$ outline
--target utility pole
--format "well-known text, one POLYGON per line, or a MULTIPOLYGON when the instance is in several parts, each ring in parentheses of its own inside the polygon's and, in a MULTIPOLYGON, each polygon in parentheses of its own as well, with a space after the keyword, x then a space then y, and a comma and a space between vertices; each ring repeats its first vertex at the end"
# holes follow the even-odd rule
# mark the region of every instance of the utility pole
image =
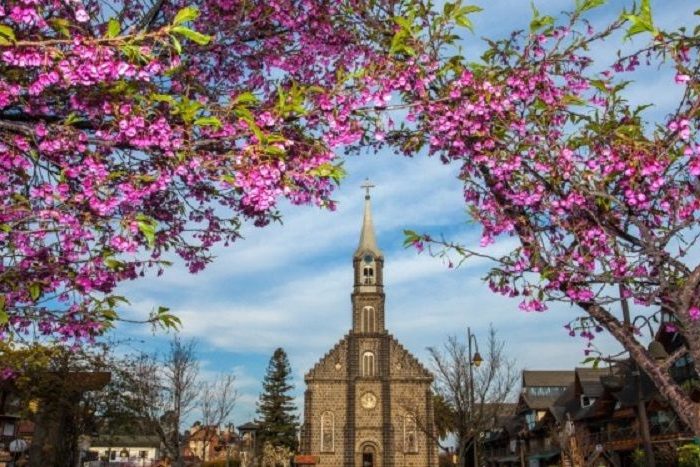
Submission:
MULTIPOLYGON (((632 375, 634 376, 637 396, 637 415, 639 427, 645 451, 645 462, 647 467, 656 467, 655 461, 649 428, 649 423, 641 385, 641 373, 637 364, 632 360, 632 375)), ((623 317, 625 327, 629 330, 632 326, 631 322, 629 306, 628 302, 625 296, 625 291, 624 287, 621 283, 619 287, 623 317)))

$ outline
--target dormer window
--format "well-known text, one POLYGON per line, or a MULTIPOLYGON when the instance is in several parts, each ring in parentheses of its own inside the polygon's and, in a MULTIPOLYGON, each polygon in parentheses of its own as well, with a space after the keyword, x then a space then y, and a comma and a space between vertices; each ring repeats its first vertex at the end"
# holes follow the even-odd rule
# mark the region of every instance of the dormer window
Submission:
POLYGON ((580 404, 582 408, 588 407, 594 404, 596 400, 596 398, 587 396, 585 395, 581 395, 580 398, 580 404))

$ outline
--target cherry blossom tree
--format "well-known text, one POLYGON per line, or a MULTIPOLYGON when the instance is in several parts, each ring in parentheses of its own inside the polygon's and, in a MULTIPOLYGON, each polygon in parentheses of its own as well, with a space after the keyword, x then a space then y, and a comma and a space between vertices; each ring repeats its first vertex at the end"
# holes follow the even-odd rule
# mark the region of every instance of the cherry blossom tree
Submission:
MULTIPOLYGON (((418 0, 349 0, 334 2, 315 0, 9 0, 0 5, 0 318, 0 340, 45 339, 74 344, 90 341, 112 326, 125 299, 113 293, 118 284, 153 272, 160 274, 173 256, 179 256, 194 274, 212 260, 211 247, 238 241, 243 222, 264 226, 280 218, 279 199, 333 209, 332 190, 343 173, 336 152, 347 145, 380 140, 384 130, 374 113, 362 109, 386 106, 395 90, 412 91, 447 37, 447 22, 429 26, 431 2, 418 0), (417 20, 408 32, 400 24, 406 16, 417 20)), ((179 324, 165 307, 154 311, 150 320, 167 327, 179 324)))
POLYGON ((520 32, 501 40, 491 42, 479 65, 468 64, 459 56, 443 61, 435 71, 435 83, 427 94, 406 93, 407 123, 386 137, 409 155, 424 147, 447 163, 458 164, 468 210, 482 228, 481 247, 489 246, 499 239, 516 239, 518 245, 503 257, 490 255, 488 249, 470 248, 457 242, 407 231, 406 242, 455 262, 482 255, 495 263, 486 279, 493 292, 521 299, 520 309, 530 312, 546 312, 549 301, 572 304, 584 314, 567 327, 572 335, 579 333, 588 340, 604 330, 614 337, 652 380, 695 434, 700 434, 700 406, 672 377, 669 371, 678 359, 688 356, 700 375, 700 265, 698 247, 700 205, 699 74, 699 27, 664 31, 655 26, 649 0, 645 0, 604 27, 596 29, 586 18, 590 11, 607 3, 603 0, 576 0, 575 10, 558 19, 535 12, 529 32, 520 32), (626 101, 625 88, 641 66, 668 77, 667 87, 680 97, 662 120, 649 120, 649 109, 626 101), (656 361, 645 346, 650 334, 623 315, 632 307, 646 320, 664 321, 661 332, 677 333, 684 345, 666 359, 656 361), (629 42, 613 63, 597 63, 590 52, 636 35, 635 48, 629 42))

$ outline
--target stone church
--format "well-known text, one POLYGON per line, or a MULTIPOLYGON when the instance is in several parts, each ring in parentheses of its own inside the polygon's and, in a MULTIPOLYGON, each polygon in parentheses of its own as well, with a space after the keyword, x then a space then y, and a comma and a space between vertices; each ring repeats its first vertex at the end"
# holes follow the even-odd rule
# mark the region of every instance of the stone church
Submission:
POLYGON ((437 467, 437 446, 434 440, 433 409, 431 385, 433 378, 430 372, 387 331, 385 316, 385 296, 383 290, 383 255, 377 244, 372 221, 369 190, 372 185, 367 184, 363 222, 359 244, 353 256, 354 284, 352 295, 352 328, 305 376, 306 385, 303 428, 301 438, 301 452, 314 459, 319 466, 350 467, 437 467))

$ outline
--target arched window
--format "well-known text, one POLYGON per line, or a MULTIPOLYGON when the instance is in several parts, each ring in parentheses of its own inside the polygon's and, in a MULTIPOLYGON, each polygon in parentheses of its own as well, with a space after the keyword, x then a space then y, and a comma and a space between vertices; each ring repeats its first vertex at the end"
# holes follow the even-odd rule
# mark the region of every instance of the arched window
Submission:
POLYGON ((404 424, 403 428, 404 440, 404 453, 414 453, 418 452, 418 445, 416 425, 416 420, 413 414, 406 414, 404 417, 404 424))
POLYGON ((334 412, 327 411, 322 414, 321 419, 321 452, 334 452, 334 412))
POLYGON ((374 353, 368 351, 363 353, 362 362, 362 376, 375 376, 375 357, 374 353))
POLYGON ((370 306, 366 306, 362 308, 361 317, 361 328, 362 332, 376 332, 376 315, 374 307, 370 306))
POLYGON ((374 272, 372 267, 364 267, 363 272, 364 280, 364 284, 373 284, 374 282, 374 272))

